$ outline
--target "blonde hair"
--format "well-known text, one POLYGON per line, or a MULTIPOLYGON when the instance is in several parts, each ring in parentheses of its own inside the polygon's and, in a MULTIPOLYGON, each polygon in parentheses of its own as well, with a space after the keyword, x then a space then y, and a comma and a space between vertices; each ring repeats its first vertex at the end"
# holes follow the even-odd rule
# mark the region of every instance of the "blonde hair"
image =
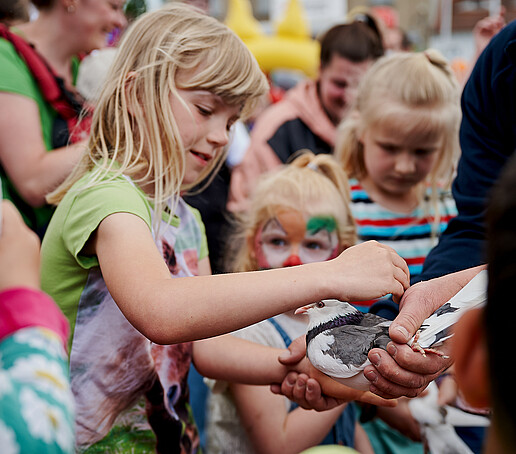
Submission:
POLYGON ((459 153, 458 130, 461 116, 460 105, 460 87, 447 61, 438 51, 431 49, 420 53, 397 53, 381 58, 370 68, 361 81, 354 107, 347 118, 339 125, 335 150, 335 156, 349 176, 359 179, 367 175, 363 156, 364 152, 360 137, 365 128, 389 124, 399 115, 401 109, 410 109, 410 119, 403 118, 404 123, 410 123, 413 130, 424 131, 428 134, 441 133, 444 139, 435 164, 425 182, 435 189, 439 185, 449 185, 459 153))
POLYGON ((285 211, 296 210, 313 216, 322 214, 331 216, 336 220, 339 243, 342 250, 356 243, 356 229, 354 219, 350 210, 350 190, 347 177, 333 157, 325 154, 315 155, 307 150, 302 150, 302 154, 290 163, 263 175, 252 192, 249 209, 239 219, 228 257, 228 269, 232 271, 251 271, 259 269, 252 251, 251 246, 261 226, 268 220, 285 211))
MULTIPOLYGON (((90 186, 102 180, 110 172, 135 178, 136 183, 153 184, 153 195, 148 197, 159 214, 169 199, 177 202, 185 170, 185 152, 171 106, 170 97, 178 89, 206 90, 218 96, 230 106, 242 106, 241 114, 243 118, 250 114, 259 100, 268 90, 268 84, 255 59, 245 45, 231 30, 214 18, 201 13, 194 8, 178 3, 171 3, 158 10, 140 16, 125 33, 94 111, 87 153, 71 175, 63 184, 47 197, 48 203, 59 203, 71 186, 89 170, 96 168, 90 186), (177 78, 180 73, 189 76, 177 78)), ((218 159, 198 177, 199 182, 222 161, 224 154, 219 152, 218 159)))
POLYGON ((420 195, 424 196, 427 186, 431 189, 429 201, 422 206, 429 215, 429 207, 433 205, 435 214, 432 229, 433 237, 437 234, 440 221, 438 188, 449 189, 460 152, 458 132, 461 118, 460 101, 460 87, 446 59, 436 50, 431 49, 418 53, 397 53, 381 58, 370 68, 361 81, 354 107, 347 118, 339 125, 334 155, 341 164, 348 176, 359 180, 367 175, 364 159, 364 148, 360 138, 365 129, 384 126, 394 128, 393 122, 403 122, 401 126, 410 134, 414 131, 431 136, 437 134, 442 135, 443 140, 434 165, 421 186, 420 195), (406 118, 407 109, 410 110, 410 118, 406 118))

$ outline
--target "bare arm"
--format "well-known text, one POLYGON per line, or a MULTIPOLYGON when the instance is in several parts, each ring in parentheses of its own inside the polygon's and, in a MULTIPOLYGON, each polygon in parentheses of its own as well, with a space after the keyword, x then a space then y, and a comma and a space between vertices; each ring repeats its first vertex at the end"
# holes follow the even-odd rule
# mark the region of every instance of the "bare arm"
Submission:
POLYGON ((270 454, 280 453, 284 454, 297 453, 312 446, 318 445, 325 437, 344 409, 345 404, 324 412, 315 412, 299 407, 288 413, 285 403, 285 398, 271 393, 268 387, 232 384, 231 389, 242 423, 257 453, 270 454))
POLYGON ((27 228, 18 212, 11 202, 7 201, 0 201, 2 215, 0 219, 1 226, 0 241, 0 292, 10 288, 23 287, 39 290, 40 286, 39 279, 39 266, 40 258, 39 253, 40 247, 39 240, 35 234, 27 228))
POLYGON ((203 376, 215 379, 252 385, 267 385, 281 381, 290 370, 297 370, 302 373, 308 370, 308 360, 305 358, 294 364, 287 366, 283 365, 276 360, 278 356, 283 350, 262 345, 227 334, 194 342, 193 349, 193 360, 196 368, 203 376))
POLYGON ((169 271, 155 245, 148 227, 140 217, 125 213, 116 213, 105 218, 98 227, 92 245, 97 256, 108 289, 127 319, 141 332, 152 341, 162 344, 174 343, 205 338, 226 333, 323 298, 338 298, 344 300, 363 300, 391 293, 399 297, 408 286, 408 270, 406 264, 391 248, 372 242, 349 248, 337 258, 330 261, 280 269, 254 272, 180 278, 171 278, 169 271), (120 263, 124 263, 124 271, 120 273, 120 263), (374 268, 375 274, 369 273, 374 268))
POLYGON ((68 175, 79 160, 86 145, 82 142, 77 144, 47 152, 43 139, 38 108, 36 102, 26 97, 16 94, 0 92, 0 162, 9 178, 25 201, 35 207, 45 204, 45 195, 59 185, 68 175))

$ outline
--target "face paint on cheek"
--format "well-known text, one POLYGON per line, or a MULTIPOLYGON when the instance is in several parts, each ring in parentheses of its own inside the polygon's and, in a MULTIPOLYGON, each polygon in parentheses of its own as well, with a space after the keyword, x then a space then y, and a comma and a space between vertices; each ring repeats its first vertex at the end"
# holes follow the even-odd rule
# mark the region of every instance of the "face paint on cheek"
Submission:
POLYGON ((267 269, 272 268, 268 262, 263 250, 263 244, 262 239, 263 227, 261 227, 256 234, 254 240, 254 251, 258 267, 260 270, 267 269))
POLYGON ((306 222, 301 213, 295 210, 281 212, 275 217, 265 222, 262 229, 255 237, 255 244, 254 248, 257 265, 262 269, 284 267, 290 256, 296 255, 299 262, 300 246, 305 236, 305 228, 306 222))

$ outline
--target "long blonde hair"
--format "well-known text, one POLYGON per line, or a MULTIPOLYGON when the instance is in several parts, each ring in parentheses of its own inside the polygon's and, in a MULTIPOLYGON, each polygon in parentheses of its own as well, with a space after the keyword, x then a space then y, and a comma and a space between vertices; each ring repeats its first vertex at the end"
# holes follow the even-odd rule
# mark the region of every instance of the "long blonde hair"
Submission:
POLYGON ((381 58, 370 68, 361 81, 354 107, 347 118, 339 125, 335 150, 335 156, 349 176, 359 179, 367 175, 363 156, 364 152, 360 137, 365 128, 389 123, 399 112, 400 106, 410 109, 410 117, 405 121, 418 129, 422 128, 428 132, 442 132, 443 141, 435 164, 428 176, 426 183, 435 188, 439 185, 449 186, 460 151, 458 139, 458 130, 461 116, 460 105, 460 87, 447 61, 438 51, 431 49, 421 53, 397 53, 381 58))
POLYGON ((356 243, 356 226, 350 210, 350 191, 347 177, 333 157, 325 154, 315 155, 307 150, 303 150, 301 155, 291 162, 263 175, 257 183, 251 196, 249 209, 238 219, 236 231, 231 243, 227 263, 228 271, 251 271, 259 269, 251 245, 261 226, 267 221, 283 211, 297 210, 308 215, 325 215, 333 217, 336 222, 339 245, 342 250, 356 243))
MULTIPOLYGON (((71 186, 90 170, 96 168, 93 177, 87 186, 98 183, 111 171, 116 176, 122 174, 135 178, 136 183, 153 184, 153 192, 149 199, 159 214, 169 199, 175 203, 179 194, 185 170, 185 153, 169 98, 178 89, 191 89, 206 90, 221 97, 228 105, 242 106, 241 116, 245 118, 268 89, 268 84, 255 59, 243 43, 231 30, 214 18, 203 14, 185 4, 171 3, 158 10, 140 16, 125 33, 94 112, 87 152, 75 170, 63 184, 47 197, 49 203, 59 203, 71 186), (180 71, 191 76, 178 78, 180 71)), ((198 177, 200 181, 221 162, 224 153, 219 153, 218 159, 198 177)))

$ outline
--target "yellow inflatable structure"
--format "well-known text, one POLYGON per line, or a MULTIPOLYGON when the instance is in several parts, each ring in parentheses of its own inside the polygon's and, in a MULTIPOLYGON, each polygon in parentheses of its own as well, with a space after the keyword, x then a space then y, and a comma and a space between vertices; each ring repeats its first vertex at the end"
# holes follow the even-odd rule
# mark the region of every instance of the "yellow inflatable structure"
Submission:
POLYGON ((254 55, 264 72, 268 73, 276 69, 289 69, 302 71, 306 76, 313 78, 317 77, 320 49, 319 42, 311 38, 309 25, 299 0, 289 0, 284 16, 274 27, 275 35, 268 35, 264 33, 260 23, 254 18, 249 0, 228 0, 228 11, 225 22, 244 42, 254 55))

